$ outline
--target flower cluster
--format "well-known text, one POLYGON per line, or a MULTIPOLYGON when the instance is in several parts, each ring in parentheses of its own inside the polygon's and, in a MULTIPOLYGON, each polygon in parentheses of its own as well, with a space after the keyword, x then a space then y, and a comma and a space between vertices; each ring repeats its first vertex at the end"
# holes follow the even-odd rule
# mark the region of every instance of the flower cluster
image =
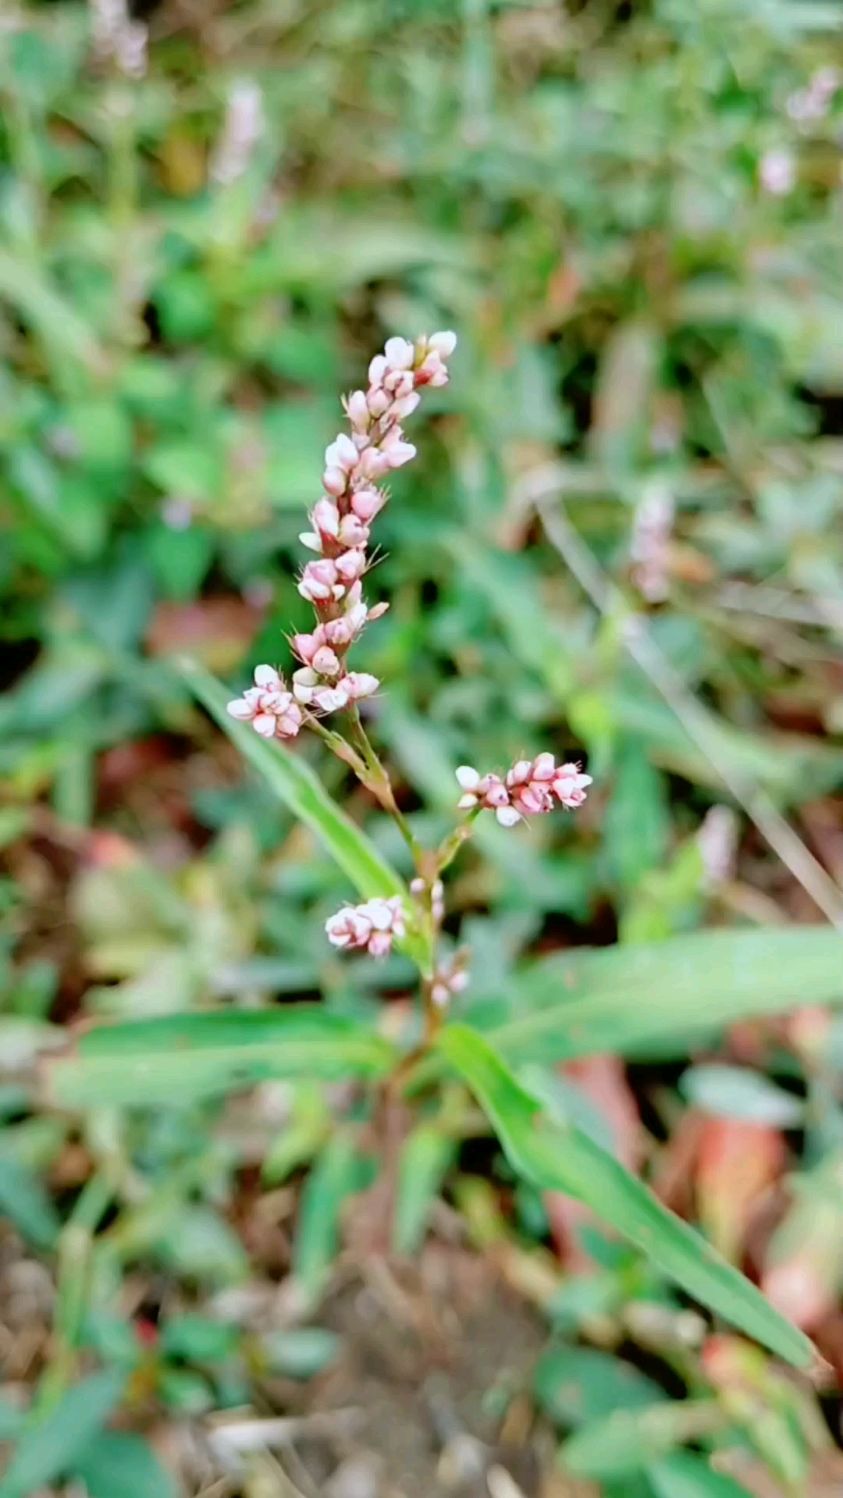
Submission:
POLYGON ((230 701, 227 705, 227 711, 233 717, 241 721, 250 722, 257 733, 266 738, 291 738, 297 736, 302 724, 302 711, 279 672, 269 665, 259 665, 254 671, 254 685, 246 690, 240 698, 230 701))
POLYGON ((377 897, 357 906, 344 906, 327 920, 325 927, 331 945, 348 950, 367 950, 373 957, 384 957, 390 952, 394 939, 403 937, 406 931, 405 914, 402 902, 399 896, 388 898, 377 897))
MULTIPOLYGON (((346 655, 367 624, 386 612, 386 603, 369 608, 363 597, 362 579, 369 565, 368 547, 372 523, 389 498, 379 483, 392 471, 413 459, 416 448, 405 440, 401 422, 417 408, 423 388, 444 386, 448 380, 447 361, 456 345, 456 335, 445 330, 415 342, 392 337, 369 365, 367 389, 356 389, 343 400, 351 433, 340 433, 326 450, 322 486, 324 491, 310 514, 310 528, 299 539, 319 556, 304 567, 297 591, 314 606, 317 621, 312 632, 295 634, 291 643, 302 665, 292 676, 292 693, 297 703, 313 712, 328 713, 339 710, 373 694, 380 684, 374 675, 347 670, 346 655)), ((235 703, 228 708, 236 717, 251 719, 256 729, 266 710, 254 713, 235 703)), ((279 725, 289 717, 285 712, 276 714, 279 737, 292 736, 279 725)), ((238 702, 251 704, 251 690, 238 702)))
POLYGON ((586 787, 592 783, 592 777, 582 773, 578 765, 568 762, 557 767, 553 754, 542 752, 535 759, 517 761, 503 778, 492 773, 483 776, 473 767, 465 765, 458 768, 456 776, 463 793, 458 803, 462 810, 493 809, 500 825, 510 827, 527 817, 549 813, 557 801, 567 809, 576 809, 586 800, 586 787))

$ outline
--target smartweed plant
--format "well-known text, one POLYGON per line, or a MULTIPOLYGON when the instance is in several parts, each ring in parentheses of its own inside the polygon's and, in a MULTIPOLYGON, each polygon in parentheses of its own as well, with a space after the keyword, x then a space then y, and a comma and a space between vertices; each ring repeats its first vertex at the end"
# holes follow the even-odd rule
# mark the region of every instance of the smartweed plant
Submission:
MULTIPOLYGON (((371 846, 310 781, 296 789, 289 746, 305 729, 315 733, 351 770, 396 823, 412 857, 414 873, 407 888, 389 869, 373 871, 385 886, 359 903, 347 903, 326 921, 327 940, 340 950, 385 957, 397 943, 414 959, 419 969, 423 1018, 421 1043, 385 1062, 382 1079, 386 1176, 393 1175, 396 1124, 405 1092, 416 1099, 449 1068, 460 1075, 486 1109, 514 1170, 537 1187, 564 1191, 589 1205, 632 1241, 689 1294, 796 1364, 811 1361, 811 1343, 777 1313, 750 1282, 651 1195, 648 1190, 557 1106, 540 1101, 479 1029, 450 1020, 451 1003, 468 986, 467 953, 443 954, 441 936, 445 905, 444 875, 486 811, 508 829, 559 808, 574 810, 583 804, 591 779, 576 762, 562 762, 547 750, 497 771, 465 764, 456 768, 455 823, 436 848, 422 847, 398 803, 390 775, 371 740, 361 712, 382 686, 376 675, 358 669, 351 655, 367 627, 386 612, 387 602, 370 607, 364 595, 365 578, 376 557, 371 540, 375 523, 389 498, 385 482, 391 472, 413 461, 416 447, 406 440, 402 423, 417 410, 426 388, 446 386, 456 335, 447 330, 414 340, 393 336, 369 365, 367 387, 352 391, 343 401, 349 431, 340 433, 326 450, 321 493, 300 540, 316 556, 303 567, 297 590, 315 609, 314 629, 293 635, 289 644, 299 662, 288 679, 274 663, 258 665, 252 686, 224 706, 229 718, 249 727, 286 763, 282 792, 348 867, 346 840, 352 836, 368 870, 360 883, 372 886, 371 846)), ((199 693, 224 722, 220 701, 199 685, 199 693)), ((258 756, 268 775, 273 766, 258 756)))

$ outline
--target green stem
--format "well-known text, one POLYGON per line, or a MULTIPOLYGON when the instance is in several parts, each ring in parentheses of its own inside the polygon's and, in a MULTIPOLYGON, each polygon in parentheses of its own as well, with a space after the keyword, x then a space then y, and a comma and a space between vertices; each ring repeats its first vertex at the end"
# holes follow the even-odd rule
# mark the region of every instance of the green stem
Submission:
POLYGON ((416 867, 421 871, 425 861, 425 852, 418 843, 404 815, 397 805, 388 772, 378 757, 361 721, 358 708, 354 706, 347 714, 350 737, 365 763, 367 774, 361 779, 369 786, 396 823, 412 855, 416 867))

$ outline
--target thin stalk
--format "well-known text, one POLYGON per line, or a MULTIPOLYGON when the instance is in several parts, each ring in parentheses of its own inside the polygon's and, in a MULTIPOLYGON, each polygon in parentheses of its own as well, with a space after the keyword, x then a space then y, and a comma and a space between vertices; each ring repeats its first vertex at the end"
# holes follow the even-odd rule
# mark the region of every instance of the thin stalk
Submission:
POLYGON ((393 818, 412 855, 416 867, 421 870, 425 862, 426 854, 415 837, 404 815, 397 804, 389 775, 370 741, 360 718, 359 711, 355 705, 346 715, 349 728, 349 735, 365 764, 367 773, 363 780, 377 796, 384 808, 393 818))

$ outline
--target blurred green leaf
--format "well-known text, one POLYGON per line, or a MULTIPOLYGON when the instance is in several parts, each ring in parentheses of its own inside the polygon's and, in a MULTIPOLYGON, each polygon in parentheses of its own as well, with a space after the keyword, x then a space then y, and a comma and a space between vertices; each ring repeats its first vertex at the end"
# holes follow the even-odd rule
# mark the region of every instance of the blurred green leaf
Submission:
POLYGON ((697 1441, 722 1429, 726 1422, 726 1416, 715 1399, 661 1403, 652 1407, 617 1411, 582 1428, 564 1442, 560 1450, 560 1459, 564 1469, 578 1476, 600 1479, 611 1479, 649 1467, 657 1458, 688 1441, 697 1441))
POLYGON ((686 1071, 680 1080, 680 1092, 694 1105, 716 1115, 783 1128, 798 1128, 803 1121, 805 1110, 804 1102, 760 1073, 744 1068, 721 1063, 710 1063, 695 1066, 686 1071))
POLYGON ((548 1415, 558 1424, 575 1427, 598 1420, 616 1410, 647 1409, 667 1397, 657 1383, 630 1364, 609 1353, 595 1348, 565 1346, 551 1349, 539 1361, 534 1374, 534 1387, 537 1399, 548 1415))
POLYGON ((0 1482, 0 1498, 30 1498, 37 1489, 72 1471, 92 1439, 102 1427, 118 1403, 125 1383, 125 1374, 112 1370, 96 1372, 81 1380, 66 1392, 57 1403, 38 1414, 27 1425, 12 1453, 10 1462, 0 1482))
POLYGON ((492 1039, 512 1059, 556 1060, 607 1051, 634 1056, 656 1043, 664 1054, 668 1042, 674 1054, 684 1054, 697 1040, 742 1018, 788 1011, 807 1004, 843 1004, 843 937, 829 927, 803 927, 701 932, 649 945, 631 945, 556 954, 533 963, 516 978, 517 1007, 511 1017, 494 1029, 492 1039))
POLYGON ((703 1457, 689 1452, 676 1452, 647 1468, 647 1476, 658 1498, 750 1498, 749 1491, 728 1476, 713 1469, 703 1457))
POLYGON ((5 1153, 0 1153, 0 1211, 12 1221, 28 1241, 37 1247, 45 1250, 54 1247, 61 1225, 60 1220, 51 1200, 39 1178, 22 1162, 5 1153))

